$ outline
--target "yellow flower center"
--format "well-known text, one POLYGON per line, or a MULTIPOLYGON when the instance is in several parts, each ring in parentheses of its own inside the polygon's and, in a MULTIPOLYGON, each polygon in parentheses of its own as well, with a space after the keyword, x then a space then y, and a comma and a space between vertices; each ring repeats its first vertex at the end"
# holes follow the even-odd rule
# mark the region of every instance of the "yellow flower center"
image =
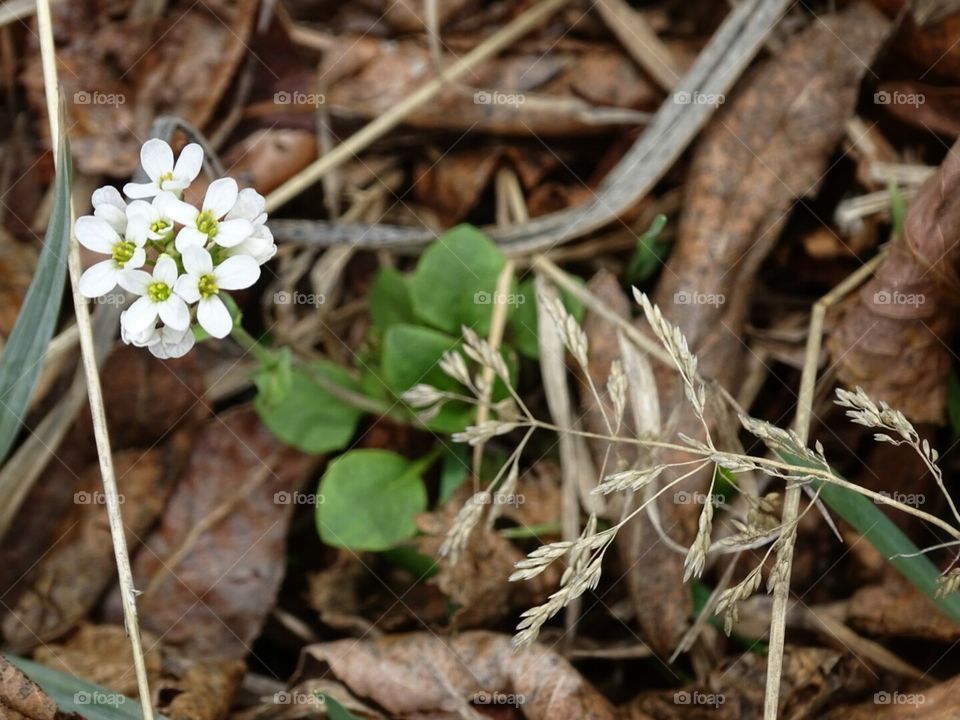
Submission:
POLYGON ((201 276, 198 282, 198 289, 201 297, 206 298, 216 294, 220 291, 213 275, 209 274, 206 274, 201 276))
POLYGON ((151 232, 160 235, 164 234, 171 229, 171 223, 165 220, 161 219, 151 223, 150 228, 151 232))
POLYGON ((169 171, 160 175, 157 181, 158 186, 162 187, 163 183, 170 180, 173 180, 174 176, 173 172, 169 171))
POLYGON ((125 264, 131 260, 135 252, 136 248, 135 244, 131 241, 120 241, 113 246, 112 257, 115 262, 122 268, 125 264))
POLYGON ((207 235, 211 239, 217 235, 218 222, 210 210, 203 210, 198 216, 196 222, 196 226, 199 231, 207 235))
POLYGON ((171 288, 165 283, 161 281, 156 281, 149 284, 148 289, 148 295, 151 300, 158 303, 167 300, 171 294, 171 288))

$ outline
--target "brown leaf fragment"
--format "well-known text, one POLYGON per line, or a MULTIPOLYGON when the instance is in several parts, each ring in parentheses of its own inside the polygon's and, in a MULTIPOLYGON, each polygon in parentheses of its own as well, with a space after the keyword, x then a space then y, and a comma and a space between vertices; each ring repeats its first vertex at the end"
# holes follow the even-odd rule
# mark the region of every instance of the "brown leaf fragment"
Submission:
POLYGON ((920 638, 945 643, 953 643, 960 639, 960 626, 944 616, 930 599, 897 576, 890 575, 886 583, 863 587, 854 594, 849 603, 847 614, 847 624, 870 635, 881 637, 907 637, 920 638))
POLYGON ((56 703, 35 683, 5 658, 0 655, 0 717, 13 719, 25 718, 31 720, 57 720, 81 717, 73 713, 67 714, 58 712, 56 703))
POLYGON ((217 662, 204 662, 193 664, 186 671, 171 687, 176 693, 168 704, 159 708, 170 720, 220 720, 227 717, 234 697, 246 670, 245 662, 238 660, 217 662))
POLYGON ((305 648, 297 674, 300 678, 312 676, 315 660, 323 664, 358 697, 372 700, 394 716, 462 717, 467 705, 497 709, 518 708, 527 720, 612 720, 615 709, 565 659, 538 643, 519 652, 512 647, 510 636, 475 630, 445 640, 431 633, 414 633, 387 637, 371 641, 345 640, 312 645, 305 648))
POLYGON ((956 324, 955 313, 951 311, 960 285, 956 268, 960 215, 960 159, 957 155, 958 142, 948 153, 938 172, 922 186, 906 215, 903 236, 895 238, 873 277, 841 307, 839 320, 828 338, 828 348, 837 365, 839 379, 848 386, 861 386, 874 400, 881 400, 902 411, 914 422, 943 423, 946 402, 946 382, 952 356, 947 344, 956 324))
MULTIPOLYGON (((23 580, 28 589, 20 595, 2 623, 5 642, 11 647, 24 649, 58 636, 87 616, 116 576, 115 561, 101 483, 99 464, 94 464, 81 476, 81 486, 74 495, 73 516, 63 534, 23 580)), ((128 545, 134 549, 162 512, 179 468, 177 455, 187 451, 182 442, 172 442, 168 453, 161 449, 120 451, 113 456, 128 545)))
POLYGON ((881 690, 874 693, 870 701, 857 705, 836 708, 824 717, 824 720, 956 720, 960 715, 960 675, 930 688, 893 688, 881 690))
POLYGON ((287 527, 294 507, 276 496, 299 489, 316 460, 281 444, 259 421, 251 406, 239 406, 209 420, 197 437, 183 475, 168 504, 163 519, 134 560, 135 585, 144 592, 139 601, 143 626, 164 636, 165 641, 196 660, 226 660, 244 658, 274 603, 284 570, 287 527))

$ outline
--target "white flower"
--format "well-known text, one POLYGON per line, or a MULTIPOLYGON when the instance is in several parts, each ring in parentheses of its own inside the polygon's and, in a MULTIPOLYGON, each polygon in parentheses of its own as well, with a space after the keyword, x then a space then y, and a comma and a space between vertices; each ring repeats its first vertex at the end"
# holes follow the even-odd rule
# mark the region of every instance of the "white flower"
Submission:
POLYGON ((147 258, 144 248, 147 236, 137 233, 135 228, 125 227, 125 232, 122 236, 111 223, 102 217, 92 216, 84 216, 77 219, 75 226, 75 233, 78 241, 87 248, 97 253, 111 255, 110 259, 97 263, 84 272, 80 280, 80 290, 82 295, 89 298, 99 297, 111 291, 118 284, 120 275, 124 272, 134 270, 142 266, 147 258))
POLYGON ((157 342, 152 343, 147 347, 155 357, 162 359, 179 358, 186 354, 195 345, 195 336, 191 328, 182 331, 178 331, 166 326, 162 326, 156 330, 157 342))
POLYGON ((167 194, 162 195, 161 209, 165 214, 184 226, 177 235, 175 246, 179 253, 183 253, 188 246, 203 246, 210 240, 224 247, 234 247, 246 239, 253 233, 253 224, 245 218, 223 219, 234 207, 238 198, 238 187, 236 181, 231 178, 221 178, 211 183, 207 190, 201 209, 167 194))
POLYGON ((156 327, 152 325, 138 332, 132 332, 128 330, 125 318, 128 311, 123 311, 120 315, 121 328, 120 328, 122 341, 126 344, 133 345, 137 347, 147 347, 160 341, 160 338, 156 327))
POLYGON ((226 216, 227 220, 238 218, 249 220, 253 227, 252 234, 238 245, 229 248, 228 255, 248 255, 254 258, 261 265, 267 262, 276 254, 277 250, 272 233, 266 225, 267 216, 265 198, 252 188, 245 188, 239 192, 237 201, 233 208, 226 216))
POLYGON ((181 194, 199 174, 203 161, 203 151, 200 145, 193 143, 187 145, 181 152, 175 164, 172 150, 166 142, 158 139, 150 139, 142 146, 140 154, 142 167, 150 179, 150 183, 127 183, 124 187, 124 194, 133 199, 151 198, 165 190, 181 194))
POLYGON ((141 200, 136 200, 130 203, 127 210, 128 221, 134 229, 137 234, 143 234, 148 240, 166 242, 173 236, 174 222, 164 211, 167 201, 163 196, 170 193, 163 193, 155 198, 152 203, 141 200))
POLYGON ((123 314, 124 327, 129 335, 138 335, 155 323, 158 316, 167 325, 175 330, 184 331, 190 326, 190 313, 186 303, 174 290, 178 277, 177 265, 170 256, 163 254, 157 259, 152 276, 142 270, 128 270, 120 274, 118 279, 121 286, 130 292, 141 296, 123 314))
POLYGON ((182 259, 186 273, 177 280, 175 293, 190 303, 198 302, 197 320, 203 329, 213 337, 222 338, 228 335, 232 329, 233 322, 228 310, 219 296, 219 290, 236 290, 246 288, 254 284, 261 274, 257 261, 248 256, 237 256, 229 257, 215 267, 209 252, 202 247, 191 245, 184 249, 182 259))
POLYGON ((104 186, 95 190, 91 198, 95 216, 106 220, 120 236, 125 233, 127 220, 126 211, 127 207, 126 203, 118 190, 111 186, 104 186))

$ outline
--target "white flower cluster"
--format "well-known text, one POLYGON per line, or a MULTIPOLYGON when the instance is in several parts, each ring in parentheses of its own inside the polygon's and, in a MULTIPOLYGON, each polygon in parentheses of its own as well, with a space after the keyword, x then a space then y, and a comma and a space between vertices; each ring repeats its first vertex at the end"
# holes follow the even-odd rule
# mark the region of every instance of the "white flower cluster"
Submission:
POLYGON ((175 162, 173 152, 167 143, 154 138, 144 143, 139 157, 150 182, 125 184, 124 192, 131 202, 127 203, 119 191, 109 185, 98 189, 92 195, 94 214, 78 218, 74 227, 78 241, 87 248, 110 257, 84 271, 79 284, 82 295, 92 299, 113 291, 117 285, 140 297, 121 315, 121 337, 126 343, 147 348, 159 358, 181 357, 195 345, 194 321, 212 337, 223 338, 232 330, 232 318, 219 292, 250 287, 259 279, 260 267, 277 252, 273 237, 266 225, 265 198, 252 189, 239 190, 235 179, 223 178, 210 183, 200 209, 182 200, 183 193, 202 169, 203 151, 198 144, 187 144, 175 162))

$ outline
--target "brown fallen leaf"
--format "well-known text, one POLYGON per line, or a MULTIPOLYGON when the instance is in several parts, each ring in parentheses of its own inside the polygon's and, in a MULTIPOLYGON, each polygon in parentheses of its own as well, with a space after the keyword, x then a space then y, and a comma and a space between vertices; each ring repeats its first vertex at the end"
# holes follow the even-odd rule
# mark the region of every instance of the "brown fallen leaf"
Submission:
POLYGON ((64 713, 59 711, 55 702, 35 683, 5 658, 0 655, 0 713, 4 720, 83 720, 81 716, 75 713, 64 713))
POLYGON ((881 637, 903 637, 922 638, 950 645, 960 639, 960 626, 943 615, 929 598, 918 591, 898 575, 889 574, 885 583, 861 588, 855 592, 848 605, 847 624, 870 635, 881 637))
POLYGON ((14 325, 22 301, 32 278, 32 271, 35 266, 38 255, 37 249, 34 245, 17 242, 12 235, 4 229, 0 227, 0 336, 7 338, 14 325))
POLYGON ((316 460, 283 445, 261 424, 252 408, 245 404, 210 419, 196 439, 182 477, 169 502, 159 527, 149 537, 133 562, 135 585, 144 591, 140 601, 142 626, 163 636, 166 642, 196 660, 227 660, 245 658, 275 600, 284 573, 286 536, 293 506, 276 495, 299 489, 316 460))
POLYGON ((919 129, 955 138, 960 136, 960 122, 956 119, 960 108, 960 87, 937 87, 913 81, 883 83, 879 85, 875 94, 875 101, 881 105, 881 110, 919 129))
POLYGON ((164 691, 174 696, 169 703, 160 706, 159 710, 171 720, 221 720, 228 716, 234 696, 239 687, 246 670, 244 662, 237 660, 225 660, 227 661, 191 663, 189 667, 176 681, 164 683, 159 689, 162 697, 164 691))
MULTIPOLYGON (((166 4, 164 12, 155 19, 111 15, 101 3, 57 3, 52 6, 62 89, 73 124, 71 128, 71 145, 77 168, 88 173, 125 177, 130 175, 139 163, 139 149, 155 117, 174 114, 200 128, 209 120, 245 52, 259 2, 255 0, 207 0, 201 4, 182 0, 166 4)), ((45 100, 39 52, 32 53, 21 76, 37 118, 44 117, 45 100)), ((38 121, 39 133, 48 138, 47 123, 38 121)))
POLYGON ((345 640, 306 646, 296 676, 302 678, 312 677, 317 660, 325 666, 358 697, 373 701, 394 716, 462 717, 469 704, 503 709, 508 706, 518 708, 528 720, 598 720, 615 718, 614 708, 565 659, 538 643, 519 652, 512 647, 510 636, 484 631, 472 631, 445 640, 431 633, 413 633, 372 640, 345 640))
MULTIPOLYGON (((69 517, 61 523, 66 529, 21 582, 25 588, 4 618, 2 628, 6 645, 22 650, 59 636, 87 616, 116 576, 115 560, 101 484, 99 464, 93 464, 82 476, 69 517)), ((134 549, 162 512, 180 468, 180 457, 186 453, 190 441, 181 436, 169 444, 168 449, 128 450, 115 453, 114 460, 118 488, 123 500, 122 508, 128 546, 134 549)))
POLYGON ((861 386, 874 399, 884 401, 902 411, 914 422, 943 423, 947 394, 946 381, 952 361, 948 343, 956 324, 955 313, 949 311, 960 285, 956 268, 960 206, 957 196, 960 185, 960 158, 957 154, 959 141, 947 155, 938 172, 923 185, 907 211, 902 236, 895 238, 872 279, 838 309, 839 320, 828 336, 828 349, 836 364, 839 379, 848 386, 861 386))
POLYGON ((960 675, 930 688, 894 688, 875 692, 871 701, 856 705, 835 708, 825 716, 823 720, 956 720, 960 715, 960 675))

